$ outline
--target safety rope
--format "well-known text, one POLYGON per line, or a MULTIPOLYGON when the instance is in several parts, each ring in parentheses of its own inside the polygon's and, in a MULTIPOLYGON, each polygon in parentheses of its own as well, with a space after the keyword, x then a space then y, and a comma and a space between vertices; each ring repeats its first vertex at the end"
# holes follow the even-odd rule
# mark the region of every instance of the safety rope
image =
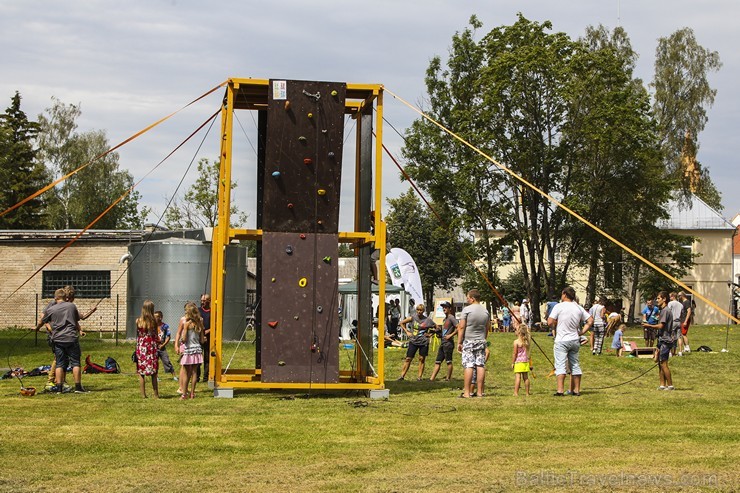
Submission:
POLYGON ((254 326, 255 314, 261 302, 261 297, 255 305, 252 311, 252 313, 248 320, 244 319, 248 322, 245 324, 245 328, 238 342, 236 347, 233 352, 232 355, 223 372, 224 376, 227 373, 234 358, 237 352, 242 341, 245 340, 247 331, 251 324, 252 328, 254 326))
POLYGON ((432 118, 424 112, 383 86, 383 90, 433 124, 490 162, 503 171, 569 214, 636 258, 685 290, 700 299, 719 312, 739 324, 740 320, 701 294, 691 288, 615 238, 610 235, 575 212, 550 195, 500 163, 466 140, 432 118))
POLYGON ((657 363, 639 375, 627 381, 617 384, 609 386, 601 387, 592 387, 586 389, 590 390, 601 390, 613 388, 621 386, 629 383, 640 378, 655 368, 660 364, 657 363))
POLYGON ((214 92, 216 90, 226 85, 227 80, 218 85, 179 109, 142 129, 118 144, 99 154, 91 160, 42 188, 0 213, 1 217, 39 196, 77 173, 83 169, 130 142, 167 120, 178 113, 214 92))

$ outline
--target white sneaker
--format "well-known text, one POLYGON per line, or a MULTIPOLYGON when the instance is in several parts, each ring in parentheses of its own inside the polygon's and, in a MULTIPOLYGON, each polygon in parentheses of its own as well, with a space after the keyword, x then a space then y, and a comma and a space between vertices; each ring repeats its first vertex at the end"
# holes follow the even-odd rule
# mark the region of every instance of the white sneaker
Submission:
POLYGON ((178 377, 177 376, 173 376, 173 381, 179 381, 178 377))
POLYGON ((666 387, 661 385, 661 386, 658 387, 657 390, 666 390, 666 387))
POLYGON ((676 355, 679 356, 683 356, 683 353, 681 352, 677 352, 676 355))
POLYGON ((691 351, 689 347, 690 346, 686 346, 684 350, 685 353, 690 353, 691 351))
POLYGON ((664 388, 666 389, 663 390, 672 391, 674 390, 674 386, 671 385, 664 388))

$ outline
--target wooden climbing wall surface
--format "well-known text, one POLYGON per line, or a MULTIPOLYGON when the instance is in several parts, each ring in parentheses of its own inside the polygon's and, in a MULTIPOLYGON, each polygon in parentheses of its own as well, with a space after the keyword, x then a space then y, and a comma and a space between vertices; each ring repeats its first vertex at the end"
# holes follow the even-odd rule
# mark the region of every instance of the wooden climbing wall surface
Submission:
POLYGON ((261 335, 260 356, 263 382, 318 383, 337 383, 339 378, 338 345, 339 336, 337 260, 341 172, 346 84, 339 83, 280 80, 270 80, 268 99, 264 170, 260 184, 262 195, 261 301, 261 335))
POLYGON ((263 236, 261 361, 263 382, 315 382, 336 383, 339 377, 338 352, 339 332, 337 246, 339 237, 335 234, 316 234, 265 232, 263 236))
POLYGON ((263 177, 263 218, 262 229, 268 231, 280 231, 334 233, 338 232, 346 83, 271 80, 269 87, 265 152, 265 171, 263 177))

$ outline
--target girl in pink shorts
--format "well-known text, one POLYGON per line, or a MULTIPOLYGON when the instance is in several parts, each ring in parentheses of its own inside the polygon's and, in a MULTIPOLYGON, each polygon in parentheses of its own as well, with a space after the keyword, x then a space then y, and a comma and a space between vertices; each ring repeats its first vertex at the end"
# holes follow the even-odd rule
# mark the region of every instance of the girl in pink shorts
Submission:
POLYGON ((190 399, 195 398, 195 390, 197 379, 195 376, 197 366, 203 363, 203 351, 201 345, 205 343, 205 338, 203 322, 196 305, 192 303, 188 303, 185 308, 185 321, 180 326, 176 335, 175 346, 176 352, 182 355, 180 362, 185 371, 185 377, 182 389, 181 401, 188 398, 188 385, 191 387, 189 395, 190 399))

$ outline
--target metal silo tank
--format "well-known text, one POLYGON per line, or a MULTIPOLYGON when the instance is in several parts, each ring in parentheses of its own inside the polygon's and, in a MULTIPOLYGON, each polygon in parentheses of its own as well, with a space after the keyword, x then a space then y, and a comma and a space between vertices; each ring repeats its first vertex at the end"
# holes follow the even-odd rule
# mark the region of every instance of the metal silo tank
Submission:
MULTIPOLYGON (((149 298, 155 303, 155 310, 163 311, 163 320, 170 326, 173 342, 180 317, 184 314, 184 304, 188 301, 194 301, 199 307, 199 300, 202 293, 211 291, 211 244, 196 240, 177 238, 165 239, 130 245, 129 252, 132 256, 128 272, 127 329, 127 338, 136 338, 135 320, 140 315, 142 303, 149 298)), ((243 330, 246 305, 246 249, 236 246, 229 246, 226 250, 226 263, 224 331, 224 339, 229 340, 239 338, 243 330)))
POLYGON ((247 281, 247 248, 236 245, 230 245, 226 247, 225 256, 224 295, 224 305, 223 336, 224 340, 239 340, 243 335, 246 325, 247 281))

